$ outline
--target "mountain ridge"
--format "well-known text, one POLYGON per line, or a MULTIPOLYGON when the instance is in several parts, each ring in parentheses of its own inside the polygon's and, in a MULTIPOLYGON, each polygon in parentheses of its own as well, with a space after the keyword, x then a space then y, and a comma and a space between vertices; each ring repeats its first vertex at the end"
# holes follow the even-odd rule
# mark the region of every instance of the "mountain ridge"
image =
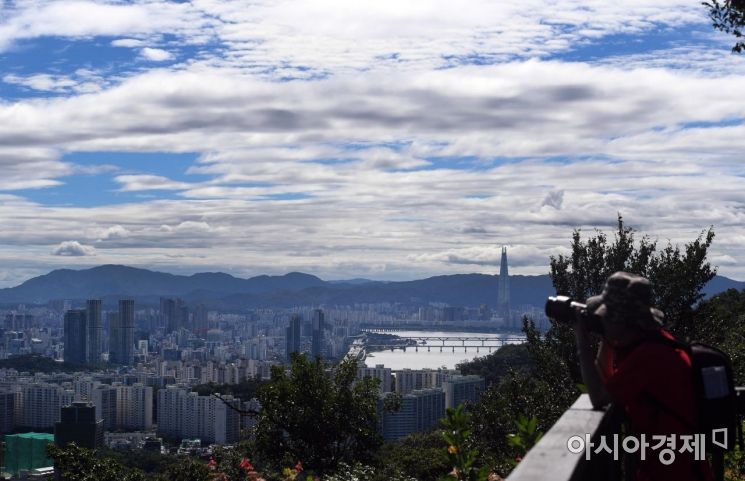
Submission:
MULTIPOLYGON (((346 281, 325 281, 313 275, 300 272, 290 272, 283 275, 260 275, 244 279, 222 272, 204 272, 187 275, 180 275, 122 265, 108 264, 80 270, 58 269, 26 281, 15 287, 0 289, 0 304, 28 303, 43 304, 55 299, 83 300, 89 298, 103 298, 105 303, 114 304, 117 298, 132 297, 140 304, 157 305, 159 297, 180 297, 190 304, 203 303, 213 309, 236 310, 265 307, 290 307, 302 305, 345 305, 379 303, 397 303, 415 305, 438 303, 460 306, 496 305, 498 275, 472 273, 433 276, 428 278, 408 281, 378 281, 357 278, 346 281)), ((549 276, 545 275, 510 275, 511 304, 515 307, 521 306, 542 308, 547 296, 555 294, 549 276)), ((703 290, 709 296, 730 288, 745 289, 745 283, 717 275, 703 290)))

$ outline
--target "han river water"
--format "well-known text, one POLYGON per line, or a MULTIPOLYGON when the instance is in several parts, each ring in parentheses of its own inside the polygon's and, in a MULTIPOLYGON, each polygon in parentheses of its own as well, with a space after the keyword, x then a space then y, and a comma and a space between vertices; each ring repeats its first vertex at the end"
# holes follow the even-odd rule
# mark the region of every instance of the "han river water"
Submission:
MULTIPOLYGON (((482 342, 478 340, 465 341, 465 349, 458 340, 458 348, 447 347, 440 350, 441 343, 437 341, 430 341, 425 345, 420 345, 418 351, 413 347, 408 347, 405 351, 401 349, 368 352, 365 361, 366 366, 371 367, 381 364, 394 370, 398 370, 406 368, 415 369, 423 369, 428 368, 435 369, 443 367, 453 369, 459 363, 490 354, 488 347, 482 347, 482 342)), ((496 345, 496 340, 500 339, 507 343, 518 343, 524 341, 524 335, 520 333, 485 333, 461 332, 424 331, 399 331, 390 333, 402 338, 411 337, 459 337, 484 338, 495 339, 494 344, 487 340, 486 344, 496 345)), ((491 352, 495 352, 497 348, 492 347, 491 352)))

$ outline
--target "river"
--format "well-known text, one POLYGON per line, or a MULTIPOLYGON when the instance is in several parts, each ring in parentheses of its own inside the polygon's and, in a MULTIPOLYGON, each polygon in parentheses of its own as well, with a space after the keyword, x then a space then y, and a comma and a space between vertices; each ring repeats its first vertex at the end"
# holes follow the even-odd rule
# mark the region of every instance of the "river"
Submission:
MULTIPOLYGON (((407 368, 414 369, 430 368, 435 369, 443 367, 452 370, 458 363, 471 360, 480 356, 485 356, 490 353, 488 348, 482 347, 482 341, 473 341, 465 341, 466 350, 462 347, 455 347, 454 353, 452 347, 447 347, 440 351, 440 343, 431 341, 427 345, 419 346, 418 351, 411 346, 404 351, 400 349, 368 352, 364 363, 370 368, 381 363, 386 367, 396 370, 407 368)), ((510 339, 509 343, 521 342, 514 339, 524 340, 524 334, 505 333, 444 332, 440 331, 411 331, 399 331, 390 333, 402 337, 472 337, 496 339, 510 339)), ((494 352, 497 348, 492 348, 490 352, 494 352)))

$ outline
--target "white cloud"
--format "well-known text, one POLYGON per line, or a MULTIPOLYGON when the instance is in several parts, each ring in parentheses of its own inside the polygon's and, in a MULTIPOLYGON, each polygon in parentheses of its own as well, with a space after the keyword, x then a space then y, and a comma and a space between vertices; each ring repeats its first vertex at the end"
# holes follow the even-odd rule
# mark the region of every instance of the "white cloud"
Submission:
POLYGON ((118 239, 125 238, 131 235, 130 231, 120 225, 114 225, 103 230, 100 234, 100 240, 105 240, 118 239))
POLYGON ((157 34, 166 31, 177 33, 185 38, 191 38, 195 41, 202 41, 208 33, 201 31, 207 28, 212 21, 190 3, 177 3, 161 1, 151 1, 129 4, 104 3, 92 1, 71 0, 62 2, 20 2, 4 9, 2 23, 0 23, 0 51, 10 48, 16 41, 44 36, 78 37, 103 36, 130 36, 157 34))
POLYGON ((64 241, 53 249, 52 254, 56 256, 71 256, 75 257, 82 256, 96 256, 96 251, 92 246, 84 245, 77 241, 64 241))
MULTIPOLYGON (((337 1, 244 3, 203 0, 190 3, 141 2, 123 3, 66 2, 17 4, 0 23, 0 51, 25 40, 52 35, 89 39, 102 34, 115 47, 138 49, 153 62, 188 55, 182 47, 216 39, 220 49, 199 49, 198 57, 170 67, 137 62, 137 73, 122 75, 84 68, 69 73, 7 74, 4 81, 65 96, 0 101, 0 191, 64 184, 68 175, 109 172, 109 165, 76 166, 62 159, 75 152, 197 152, 198 161, 180 173, 153 175, 144 168, 117 170, 113 180, 119 185, 117 205, 42 205, 0 193, 0 259, 25 259, 29 264, 52 245, 72 251, 97 247, 95 260, 176 269, 210 270, 233 268, 244 274, 303 270, 335 278, 363 275, 390 279, 469 271, 496 272, 501 244, 509 244, 513 273, 545 273, 548 255, 566 250, 573 227, 612 229, 618 210, 631 224, 661 239, 688 241, 713 222, 718 233, 711 257, 731 276, 745 279, 745 266, 738 265, 745 233, 745 130, 745 92, 736 89, 743 72, 739 59, 687 46, 583 62, 542 61, 538 59, 620 33, 634 34, 706 23, 701 6, 680 0, 616 2, 590 0, 561 2, 515 1, 341 3, 337 1), (178 199, 158 199, 165 189, 178 199), (285 76, 303 81, 277 82, 285 76), (84 233, 70 242, 70 232, 84 233)), ((152 172, 173 172, 160 163, 152 172)))
POLYGON ((20 85, 33 89, 41 91, 61 92, 68 91, 77 85, 77 82, 65 76, 54 76, 46 74, 37 74, 24 77, 12 74, 8 74, 3 77, 4 83, 20 85))
POLYGON ((146 44, 143 40, 128 38, 118 39, 111 42, 111 45, 115 47, 122 47, 131 48, 142 47, 146 44))
POLYGON ((114 179, 117 183, 121 184, 121 191, 126 192, 155 190, 182 190, 190 188, 190 184, 181 182, 177 182, 162 176, 142 174, 131 175, 117 175, 114 179))
POLYGON ((144 59, 155 62, 160 62, 172 59, 173 57, 171 53, 165 50, 156 48, 147 47, 140 50, 140 54, 144 59))

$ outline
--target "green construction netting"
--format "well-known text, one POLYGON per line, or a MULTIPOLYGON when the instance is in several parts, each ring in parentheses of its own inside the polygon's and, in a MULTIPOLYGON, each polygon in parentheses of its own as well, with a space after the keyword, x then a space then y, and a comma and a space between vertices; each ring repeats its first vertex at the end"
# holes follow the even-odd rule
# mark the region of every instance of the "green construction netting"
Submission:
POLYGON ((47 457, 45 449, 46 445, 54 443, 54 435, 45 433, 22 433, 24 434, 8 435, 5 438, 5 471, 16 476, 21 470, 30 470, 38 468, 52 466, 54 461, 47 457))

